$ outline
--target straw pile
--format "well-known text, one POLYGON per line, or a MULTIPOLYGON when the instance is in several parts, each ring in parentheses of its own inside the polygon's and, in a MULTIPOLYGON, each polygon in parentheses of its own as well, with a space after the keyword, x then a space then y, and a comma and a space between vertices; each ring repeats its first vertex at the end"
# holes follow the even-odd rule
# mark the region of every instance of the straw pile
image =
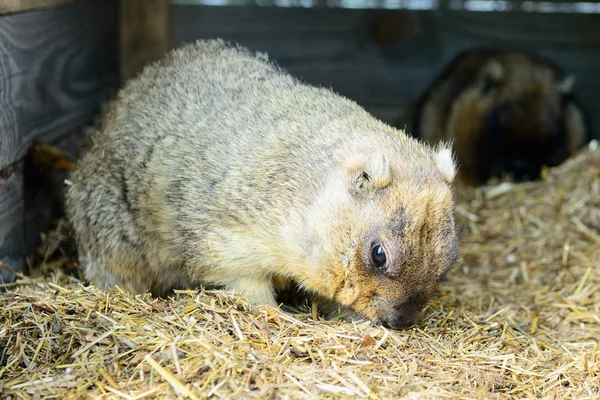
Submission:
POLYGON ((550 398, 597 399, 600 394, 600 155, 600 151, 585 151, 559 168, 549 171, 545 182, 470 190, 458 189, 458 210, 463 236, 462 259, 429 307, 421 324, 403 331, 392 331, 364 322, 320 319, 313 311, 301 316, 265 307, 250 307, 243 298, 219 291, 182 291, 174 299, 160 300, 118 292, 104 293, 78 283, 79 272, 72 260, 72 244, 63 226, 45 237, 41 266, 34 277, 23 277, 0 297, 0 390, 5 398, 208 398, 550 398))

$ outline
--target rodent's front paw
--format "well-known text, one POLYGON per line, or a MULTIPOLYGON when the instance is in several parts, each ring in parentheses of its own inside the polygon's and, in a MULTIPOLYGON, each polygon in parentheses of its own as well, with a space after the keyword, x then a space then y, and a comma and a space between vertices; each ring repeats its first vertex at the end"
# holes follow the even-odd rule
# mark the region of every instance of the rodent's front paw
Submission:
POLYGON ((227 284, 228 289, 239 293, 246 296, 252 304, 265 304, 275 308, 277 308, 277 303, 275 299, 274 290, 271 279, 266 279, 244 278, 231 279, 227 284))

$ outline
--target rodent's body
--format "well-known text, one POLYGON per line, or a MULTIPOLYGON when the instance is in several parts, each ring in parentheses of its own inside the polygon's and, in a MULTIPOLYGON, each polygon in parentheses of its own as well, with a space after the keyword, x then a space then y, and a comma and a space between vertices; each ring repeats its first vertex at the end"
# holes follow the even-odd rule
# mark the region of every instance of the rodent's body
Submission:
POLYGON ((458 55, 434 82, 419 102, 412 134, 432 144, 442 141, 452 141, 459 166, 458 179, 469 184, 476 185, 485 183, 489 178, 509 174, 516 180, 529 180, 539 178, 542 166, 550 167, 558 165, 575 152, 590 138, 584 112, 572 93, 573 79, 548 60, 532 54, 519 51, 488 49, 473 49, 458 55))
MULTIPOLYGON (((390 305, 375 307, 371 297, 405 298, 413 292, 407 288, 393 289, 393 278, 371 276, 356 250, 367 231, 384 227, 400 207, 423 230, 423 203, 431 207, 430 243, 411 249, 423 267, 406 274, 405 281, 429 299, 439 276, 455 261, 457 249, 450 182, 454 171, 447 150, 436 152, 373 118, 355 103, 328 90, 304 85, 261 56, 216 40, 186 45, 146 68, 139 77, 129 82, 109 109, 89 151, 80 159, 67 194, 67 214, 74 228, 85 278, 104 290, 116 285, 137 294, 148 290, 157 295, 166 295, 173 287, 189 287, 202 284, 222 285, 243 292, 254 301, 274 305, 273 280, 295 280, 305 287, 350 306, 369 319, 390 321, 390 305), (390 294, 384 295, 375 285, 383 286, 390 294)), ((417 247, 419 238, 409 238, 410 226, 405 218, 407 241, 417 247)))

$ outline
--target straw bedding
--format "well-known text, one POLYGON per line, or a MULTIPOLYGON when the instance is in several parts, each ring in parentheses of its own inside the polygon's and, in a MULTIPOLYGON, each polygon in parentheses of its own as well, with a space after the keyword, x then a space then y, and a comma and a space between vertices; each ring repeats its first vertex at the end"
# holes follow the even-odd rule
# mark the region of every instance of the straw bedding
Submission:
POLYGON ((31 277, 22 277, 0 296, 0 391, 5 398, 257 398, 566 398, 589 399, 600 397, 600 151, 586 150, 560 167, 550 170, 544 182, 496 186, 477 190, 457 188, 458 214, 462 230, 462 259, 427 310, 423 322, 404 331, 392 331, 362 321, 324 320, 309 305, 303 315, 248 304, 242 297, 220 291, 185 290, 168 300, 119 292, 104 293, 83 285, 73 255, 73 245, 63 222, 46 236, 39 254, 41 261, 31 277))

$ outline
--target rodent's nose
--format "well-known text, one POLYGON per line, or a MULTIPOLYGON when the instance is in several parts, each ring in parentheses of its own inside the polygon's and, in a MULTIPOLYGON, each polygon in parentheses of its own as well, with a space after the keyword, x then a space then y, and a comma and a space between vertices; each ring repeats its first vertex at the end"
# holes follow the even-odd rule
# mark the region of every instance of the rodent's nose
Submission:
POLYGON ((540 178, 541 174, 541 165, 522 160, 510 160, 510 161, 503 163, 502 169, 506 172, 512 176, 515 181, 536 180, 540 178))
POLYGON ((401 300, 394 303, 393 307, 393 311, 389 318, 384 322, 388 327, 394 329, 403 329, 417 323, 421 316, 422 311, 428 301, 425 295, 421 293, 414 293, 401 300))
POLYGON ((383 323, 384 326, 390 329, 399 330, 405 329, 415 324, 417 320, 392 319, 388 320, 383 323))

